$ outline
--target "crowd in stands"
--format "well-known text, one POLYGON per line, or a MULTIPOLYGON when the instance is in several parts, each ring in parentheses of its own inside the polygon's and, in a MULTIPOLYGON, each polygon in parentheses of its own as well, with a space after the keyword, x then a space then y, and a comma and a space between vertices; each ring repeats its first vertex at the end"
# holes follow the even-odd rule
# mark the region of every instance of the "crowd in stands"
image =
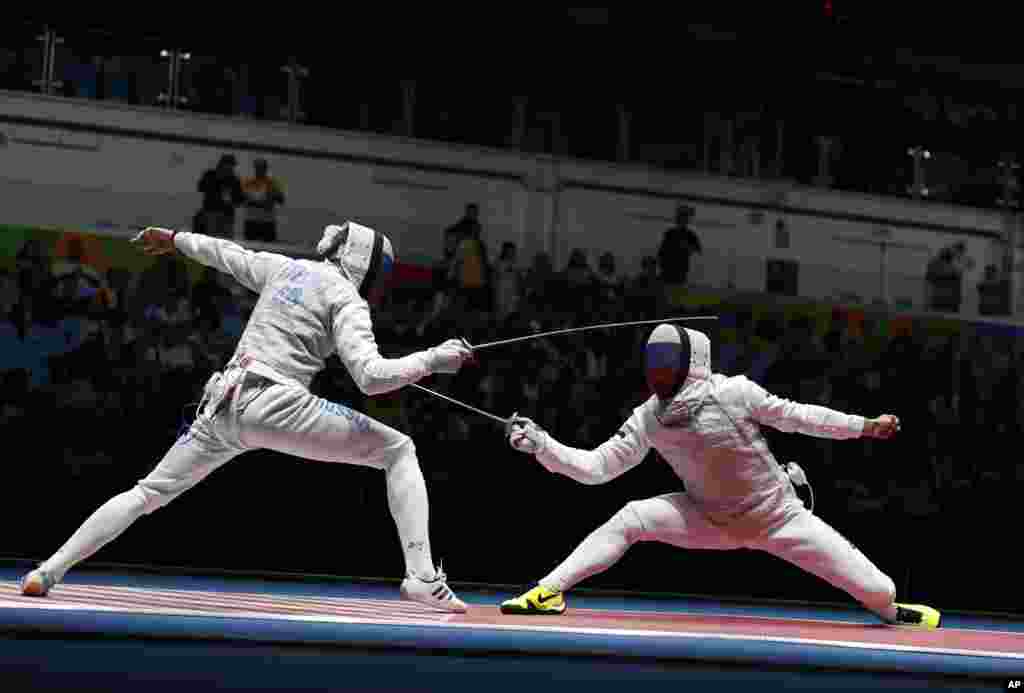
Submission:
MULTIPOLYGON (((994 451, 1020 436, 1024 422, 1020 378, 1024 365, 1020 340, 1000 334, 931 334, 924 324, 851 318, 841 311, 793 317, 763 297, 713 306, 722 319, 711 328, 716 372, 747 375, 778 395, 871 416, 891 411, 902 417, 904 432, 892 443, 840 443, 766 431, 780 461, 797 460, 809 471, 817 502, 831 521, 868 543, 901 527, 996 507, 1024 481, 1024 464, 1012 456, 975 454, 980 440, 994 451)), ((190 267, 181 257, 160 257, 136 276, 118 266, 101 271, 90 265, 83 241, 70 235, 58 259, 40 241, 28 240, 18 252, 16 270, 0 273, 2 406, 0 428, 8 441, 31 441, 33 453, 54 482, 104 486, 114 469, 143 476, 192 417, 203 383, 229 359, 256 298, 224 274, 190 267)), ((577 249, 560 270, 541 252, 525 267, 514 243, 506 242, 495 259, 488 257, 473 207, 446 235, 448 244, 430 286, 394 287, 375 310, 376 334, 383 354, 395 357, 457 335, 476 343, 564 327, 707 311, 675 304, 679 285, 666 280, 656 257, 645 258, 640 274, 624 277, 612 254, 577 249)), ((565 443, 590 447, 603 442, 647 395, 641 361, 646 329, 596 330, 482 350, 479 365, 424 384, 503 417, 516 412, 531 417, 565 443)), ((375 398, 362 396, 335 357, 312 385, 317 394, 359 409, 413 436, 439 503, 459 504, 467 485, 488 477, 465 461, 483 458, 523 464, 507 447, 497 423, 411 388, 375 398)), ((617 498, 673 491, 679 482, 656 475, 635 475, 617 487, 617 498)), ((879 539, 877 544, 900 554, 902 547, 879 539)))

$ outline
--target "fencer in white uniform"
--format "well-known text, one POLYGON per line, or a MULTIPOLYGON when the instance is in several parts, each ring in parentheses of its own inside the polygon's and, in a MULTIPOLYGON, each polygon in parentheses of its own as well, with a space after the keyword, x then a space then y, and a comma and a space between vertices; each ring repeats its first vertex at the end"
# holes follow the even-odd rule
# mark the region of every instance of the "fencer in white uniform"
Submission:
POLYGON ((428 532, 428 495, 413 441, 406 435, 349 407, 314 396, 309 390, 310 381, 336 352, 362 392, 371 395, 393 391, 435 373, 455 374, 473 353, 462 341, 451 339, 436 347, 398 358, 383 358, 375 340, 367 298, 374 287, 382 287, 395 259, 392 245, 385 235, 353 222, 327 227, 317 247, 320 261, 293 259, 276 253, 252 252, 233 242, 193 233, 148 227, 135 238, 147 254, 178 253, 226 273, 260 296, 230 362, 207 382, 195 420, 149 475, 99 508, 56 553, 21 580, 25 595, 45 596, 72 568, 121 534, 141 516, 162 507, 239 454, 249 450, 270 449, 307 459, 363 465, 384 471, 388 503, 404 552, 406 574, 401 587, 402 596, 446 611, 465 612, 467 606, 447 587, 445 574, 434 566, 428 532))
POLYGON ((653 447, 667 462, 686 486, 684 491, 628 503, 606 523, 588 536, 567 558, 531 590, 502 604, 504 614, 563 613, 566 607, 563 593, 588 577, 612 567, 637 541, 658 541, 689 549, 756 549, 775 555, 842 589, 886 623, 938 628, 941 615, 931 607, 896 603, 894 581, 834 529, 806 507, 796 493, 789 471, 778 463, 767 446, 761 426, 830 439, 889 438, 899 430, 899 419, 889 414, 872 419, 779 398, 744 376, 729 377, 711 372, 711 345, 708 336, 698 331, 663 323, 653 330, 646 346, 647 380, 653 395, 636 409, 615 435, 592 451, 565 446, 528 418, 514 417, 508 432, 511 447, 532 454, 546 469, 585 484, 605 484, 639 464, 653 447))

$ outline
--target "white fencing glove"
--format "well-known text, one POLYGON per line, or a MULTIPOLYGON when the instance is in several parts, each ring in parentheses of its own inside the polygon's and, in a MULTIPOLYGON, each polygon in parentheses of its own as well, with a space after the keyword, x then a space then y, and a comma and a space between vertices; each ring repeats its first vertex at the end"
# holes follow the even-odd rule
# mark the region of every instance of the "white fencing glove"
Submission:
POLYGON ((464 340, 456 339, 449 339, 441 344, 426 351, 428 364, 431 373, 456 374, 464 363, 473 359, 473 351, 464 340))
POLYGON ((522 452, 534 455, 545 450, 548 444, 549 435, 530 419, 515 414, 511 417, 508 427, 508 440, 512 448, 522 452))

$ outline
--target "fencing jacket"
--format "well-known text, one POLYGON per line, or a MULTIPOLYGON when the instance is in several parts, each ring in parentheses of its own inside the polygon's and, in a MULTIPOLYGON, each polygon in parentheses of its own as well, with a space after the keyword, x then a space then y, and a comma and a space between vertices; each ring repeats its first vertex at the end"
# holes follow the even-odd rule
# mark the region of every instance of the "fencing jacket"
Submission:
POLYGON ((259 299, 240 339, 230 365, 245 361, 249 370, 279 382, 287 382, 307 388, 315 375, 324 368, 326 359, 336 352, 362 392, 369 395, 385 393, 415 382, 430 373, 426 353, 419 352, 397 359, 382 358, 374 337, 369 306, 349 280, 329 263, 294 259, 275 253, 250 251, 231 241, 193 233, 179 232, 174 236, 175 247, 187 257, 231 275, 242 285, 259 294, 259 299))
MULTIPOLYGON (((684 483, 688 495, 712 523, 736 537, 759 536, 777 523, 792 490, 785 472, 772 455, 761 432, 762 426, 824 438, 839 439, 859 438, 863 430, 866 418, 815 405, 795 402, 775 396, 744 376, 730 377, 695 368, 676 397, 667 405, 653 396, 637 407, 615 435, 593 450, 582 450, 564 445, 549 436, 547 445, 535 456, 551 472, 559 473, 586 484, 601 484, 614 479, 640 463, 652 447, 657 450, 684 483)), ((706 355, 695 355, 701 363, 710 363, 706 355)), ((711 350, 707 340, 694 347, 711 350)))

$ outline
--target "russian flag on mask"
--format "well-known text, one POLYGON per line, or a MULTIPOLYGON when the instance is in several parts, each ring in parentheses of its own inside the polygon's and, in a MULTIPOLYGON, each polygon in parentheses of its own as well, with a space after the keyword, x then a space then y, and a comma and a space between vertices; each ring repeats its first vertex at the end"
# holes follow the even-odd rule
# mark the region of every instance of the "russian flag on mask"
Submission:
MULTIPOLYGON (((648 381, 653 385, 657 384, 669 387, 678 382, 687 346, 682 343, 678 330, 669 325, 660 325, 652 332, 645 349, 645 362, 648 381)), ((689 357, 687 353, 685 360, 688 366, 689 357)))

